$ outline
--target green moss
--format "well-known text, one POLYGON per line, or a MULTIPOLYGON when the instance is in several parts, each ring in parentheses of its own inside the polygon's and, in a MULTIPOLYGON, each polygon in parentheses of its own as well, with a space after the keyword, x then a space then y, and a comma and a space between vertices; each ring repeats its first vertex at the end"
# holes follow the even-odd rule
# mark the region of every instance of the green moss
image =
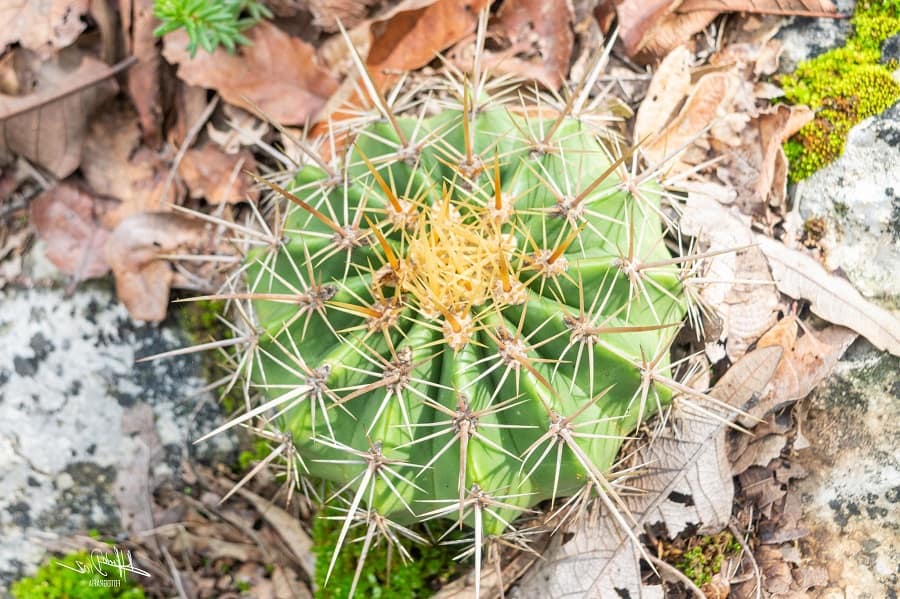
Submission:
POLYGON ((86 552, 78 552, 60 558, 52 559, 38 570, 34 576, 22 579, 13 584, 11 590, 14 599, 145 599, 144 591, 127 577, 117 579, 112 571, 106 579, 92 570, 82 573, 76 570, 91 569, 92 560, 91 555, 86 552), (120 586, 95 586, 98 579, 109 580, 121 580, 120 586))
MULTIPOLYGON (((402 599, 419 599, 431 596, 460 570, 460 564, 451 558, 460 550, 458 545, 437 545, 433 546, 405 545, 414 559, 411 563, 404 563, 396 551, 389 552, 383 539, 371 546, 355 593, 356 597, 402 599)), ((325 577, 341 527, 342 521, 319 517, 313 523, 313 543, 316 556, 316 599, 343 599, 348 596, 363 546, 363 542, 345 543, 326 587, 325 577)))
MULTIPOLYGON (((225 312, 225 300, 201 300, 186 302, 179 305, 178 318, 181 329, 186 332, 191 344, 196 345, 216 340, 228 339, 232 337, 232 332, 219 317, 225 312)), ((223 376, 223 372, 230 372, 233 368, 222 365, 222 354, 215 351, 207 351, 200 354, 202 361, 203 375, 206 380, 216 380, 223 376)), ((239 390, 233 388, 230 392, 221 398, 222 411, 226 414, 231 414, 244 406, 239 390)))
POLYGON ((897 64, 880 64, 881 46, 884 40, 900 31, 900 0, 864 0, 859 2, 853 20, 853 33, 844 47, 834 49, 800 64, 793 74, 784 76, 779 80, 790 103, 809 105, 815 112, 815 118, 785 144, 785 151, 790 163, 790 177, 792 181, 802 180, 841 155, 850 129, 857 123, 886 109, 900 98, 900 85, 891 75, 897 64))
POLYGON ((226 333, 226 329, 217 316, 223 313, 225 305, 224 300, 201 300, 188 302, 181 305, 179 312, 179 320, 184 330, 188 332, 194 342, 203 342, 209 337, 220 339, 222 335, 226 333))
POLYGON ((254 464, 259 462, 268 456, 272 450, 267 440, 262 438, 255 438, 250 448, 241 451, 238 456, 237 472, 244 473, 248 471, 254 464))
POLYGON ((727 530, 714 535, 706 536, 691 542, 687 551, 682 554, 681 559, 674 565, 697 585, 702 586, 711 581, 712 577, 720 571, 725 558, 736 554, 741 551, 741 546, 727 530))

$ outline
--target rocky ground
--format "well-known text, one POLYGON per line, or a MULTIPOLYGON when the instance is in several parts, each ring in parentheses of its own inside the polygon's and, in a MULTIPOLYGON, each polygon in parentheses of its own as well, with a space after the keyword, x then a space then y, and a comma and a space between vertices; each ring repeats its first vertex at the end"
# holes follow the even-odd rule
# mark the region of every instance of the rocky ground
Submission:
MULTIPOLYGON (((79 530, 98 529, 107 534, 150 528, 148 492, 180 471, 180 462, 188 456, 227 461, 234 444, 221 435, 207 445, 193 446, 190 442, 222 419, 211 394, 205 391, 198 357, 180 357, 139 365, 135 359, 184 345, 187 339, 174 321, 155 327, 132 320, 106 285, 85 285, 68 294, 63 283, 48 281, 39 260, 32 267, 40 284, 30 289, 8 287, 0 292, 0 495, 0 596, 12 580, 35 569, 53 538, 79 530)), ((801 433, 809 446, 792 457, 810 475, 791 484, 799 503, 802 556, 793 540, 777 546, 786 555, 824 567, 829 579, 812 596, 851 599, 894 597, 900 584, 900 478, 900 362, 859 340, 841 361, 832 378, 803 403, 801 433)), ((900 104, 854 128, 844 157, 797 186, 792 192, 797 222, 823 218, 827 231, 821 241, 830 267, 841 270, 865 294, 892 310, 900 307, 900 175, 900 104)), ((843 42, 849 27, 848 21, 800 20, 779 34, 786 44, 785 67, 843 42)), ((852 10, 853 2, 838 2, 844 12, 852 10)))
POLYGON ((810 447, 800 451, 795 463, 808 471, 808 477, 794 483, 792 490, 799 498, 802 512, 799 524, 810 532, 802 541, 806 561, 824 566, 828 573, 830 583, 815 596, 830 599, 877 599, 896 596, 896 589, 900 587, 900 464, 897 449, 900 444, 900 360, 875 351, 864 342, 858 342, 844 357, 828 382, 819 388, 806 403, 807 412, 801 423, 801 430, 810 447))
MULTIPOLYGON (((848 351, 829 379, 802 406, 806 413, 799 426, 810 447, 799 451, 795 463, 809 472, 809 476, 793 483, 791 490, 800 498, 800 526, 810 533, 802 542, 804 563, 824 566, 830 582, 812 595, 830 599, 872 599, 897 596, 900 580, 900 465, 897 449, 900 444, 900 361, 860 340, 848 351)), ((844 273, 862 293, 891 310, 900 309, 900 280, 897 276, 900 250, 900 103, 852 128, 843 157, 793 188, 794 211, 801 221, 823 219, 826 232, 821 242, 828 267, 844 273)), ((786 44, 782 68, 841 44, 848 31, 847 21, 802 20, 778 34, 786 44)), ((843 2, 839 8, 849 13, 855 3, 843 2)))
POLYGON ((181 471, 181 461, 187 457, 226 460, 231 446, 226 436, 197 447, 191 441, 220 422, 220 413, 211 394, 203 391, 200 363, 196 357, 178 357, 139 365, 135 359, 182 346, 186 341, 176 322, 153 327, 132 320, 107 285, 86 285, 69 295, 58 285, 28 289, 5 288, 0 295, 0 461, 0 589, 34 569, 44 556, 46 545, 58 535, 95 529, 112 536, 124 530, 143 530, 153 526, 150 516, 149 492, 181 471))

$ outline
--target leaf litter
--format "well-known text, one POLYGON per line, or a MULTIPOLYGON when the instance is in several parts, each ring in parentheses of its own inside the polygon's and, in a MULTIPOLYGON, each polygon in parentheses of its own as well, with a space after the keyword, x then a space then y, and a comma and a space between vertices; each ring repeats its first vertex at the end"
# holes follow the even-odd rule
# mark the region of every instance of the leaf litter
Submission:
MULTIPOLYGON (((698 291, 705 331, 698 341, 713 368, 725 373, 709 393, 745 410, 746 414, 720 413, 755 434, 736 432, 677 400, 652 443, 636 446, 627 459, 638 468, 616 483, 642 493, 625 495, 643 535, 650 523, 661 525, 665 536, 760 526, 755 566, 748 550, 716 579, 717 589, 747 590, 762 579, 766 592, 803 592, 822 583, 822 572, 805 567, 782 543, 803 536, 788 481, 804 475, 786 456, 803 444, 792 405, 825 378, 857 334, 897 355, 900 327, 892 315, 873 306, 789 238, 772 239, 789 211, 782 141, 811 117, 805 108, 771 104, 781 90, 763 80, 776 71, 781 45, 772 38, 781 22, 765 15, 837 15, 828 0, 600 1, 593 8, 598 21, 585 29, 580 2, 548 12, 549 3, 503 0, 488 24, 484 66, 556 89, 584 65, 576 50, 588 40, 599 47, 615 21, 620 38, 606 64, 621 116, 636 113, 632 133, 647 164, 665 169, 670 187, 686 195, 679 217, 702 251, 744 247, 703 261, 705 286, 698 291), (736 582, 728 577, 755 569, 762 574, 736 582), (746 13, 725 22, 716 18, 729 10, 746 13), (808 311, 834 324, 813 326, 808 311)), ((231 56, 223 51, 188 59, 184 36, 170 33, 161 46, 153 39, 149 0, 122 1, 121 25, 130 66, 125 83, 131 106, 106 101, 115 94, 109 26, 96 19, 104 35, 103 63, 85 45, 71 46, 85 27, 86 1, 45 0, 0 8, 0 23, 26 23, 29 27, 1 28, 0 45, 21 44, 0 57, 0 163, 19 155, 60 180, 31 203, 32 225, 46 244, 48 257, 75 282, 112 270, 120 298, 136 319, 162 320, 173 284, 208 292, 222 273, 214 266, 186 267, 183 258, 228 257, 232 251, 213 222, 227 223, 260 196, 241 171, 270 171, 273 157, 306 158, 284 134, 239 109, 260 110, 280 124, 301 127, 337 116, 343 100, 365 105, 343 40, 335 33, 340 19, 382 93, 408 71, 439 69, 438 52, 462 57, 474 41, 477 16, 487 2, 452 0, 404 0, 378 11, 375 3, 314 0, 306 11, 289 0, 272 3, 275 14, 312 23, 301 40, 294 29, 263 23, 248 32, 254 43, 231 56), (174 101, 164 100, 160 86, 166 78, 163 58, 177 67, 174 101), (217 92, 225 102, 210 115, 207 89, 217 92), (212 222, 186 216, 183 206, 211 214, 212 222), (65 144, 40 143, 63 129, 65 144)), ((524 598, 548 592, 626 587, 634 596, 653 597, 671 589, 671 571, 663 587, 623 532, 595 509, 572 535, 547 536, 543 562, 526 553, 510 552, 502 572, 486 571, 484 587, 500 593, 524 573, 517 590, 524 598)), ((171 535, 172 556, 189 547, 218 559, 252 562, 266 556, 257 543, 225 534, 201 504, 186 500, 197 530, 171 535)), ((270 576, 258 577, 260 596, 305 596, 297 561, 279 562, 270 576)), ((274 530, 290 529, 291 517, 249 495, 249 506, 275 515, 274 530)), ((445 596, 466 593, 472 576, 447 585, 445 596)), ((217 592, 222 581, 197 580, 200 595, 217 592)), ((293 532, 294 559, 304 560, 301 530, 293 532)), ((172 572, 172 561, 156 555, 160 572, 172 572)))

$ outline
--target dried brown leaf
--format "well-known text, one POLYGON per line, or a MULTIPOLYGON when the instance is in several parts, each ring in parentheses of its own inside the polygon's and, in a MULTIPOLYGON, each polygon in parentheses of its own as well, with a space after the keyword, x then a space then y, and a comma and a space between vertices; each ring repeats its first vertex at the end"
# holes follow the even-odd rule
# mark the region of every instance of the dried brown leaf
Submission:
POLYGON ((108 203, 87 193, 73 184, 61 183, 35 198, 30 205, 30 219, 38 234, 45 241, 47 258, 63 273, 74 276, 76 281, 102 276, 110 270, 103 251, 110 233, 102 224, 102 214, 108 209, 108 203))
MULTIPOLYGON (((700 138, 701 134, 720 116, 738 88, 737 77, 729 73, 710 73, 700 78, 693 88, 678 115, 657 137, 641 147, 647 159, 652 165, 661 165, 665 159, 671 160, 670 165, 677 162, 677 158, 689 144, 700 138)), ((670 169, 678 169, 674 165, 670 169)))
MULTIPOLYGON (((599 520, 580 525, 569 542, 563 543, 559 534, 538 564, 519 582, 518 593, 524 599, 543 599, 547 597, 601 597, 611 589, 622 589, 631 597, 662 597, 660 589, 649 590, 641 585, 640 554, 630 539, 614 522, 612 518, 601 514, 599 520)), ((685 506, 669 499, 673 492, 681 488, 688 476, 703 478, 699 469, 704 460, 724 432, 723 423, 700 422, 692 419, 682 423, 680 434, 656 439, 636 457, 636 461, 630 465, 645 465, 625 483, 636 492, 622 496, 636 523, 634 533, 642 534, 644 526, 663 518, 678 506, 685 506)), ((710 393, 720 400, 741 409, 765 388, 776 368, 782 352, 779 348, 764 348, 747 354, 724 375, 710 393)), ((691 486, 694 501, 701 500, 706 488, 691 486)), ((711 473, 715 476, 726 476, 730 484, 730 467, 726 472, 711 473)), ((698 524, 706 523, 711 514, 700 514, 698 524)), ((730 517, 730 502, 728 512, 719 516, 730 517)))
POLYGON ((167 261, 157 258, 160 254, 181 252, 188 253, 192 250, 203 248, 207 242, 205 228, 201 222, 174 213, 142 213, 130 216, 120 222, 106 244, 105 255, 115 277, 117 295, 134 319, 157 322, 165 319, 170 289, 175 274, 167 261))
POLYGON ((725 148, 713 141, 713 148, 722 152, 726 156, 718 171, 721 179, 737 190, 737 204, 745 214, 751 214, 761 218, 765 216, 769 206, 780 206, 784 203, 787 181, 786 159, 781 145, 789 136, 812 118, 812 112, 806 107, 778 105, 771 111, 750 119, 746 126, 740 127, 734 147, 725 148))
POLYGON ((664 129, 691 89, 691 76, 690 69, 694 54, 684 46, 679 46, 670 52, 662 61, 653 76, 645 97, 638 110, 634 128, 634 139, 639 140, 649 140, 664 129))
POLYGON ((743 472, 752 466, 767 466, 774 459, 779 457, 787 442, 787 437, 780 434, 773 434, 765 436, 750 443, 740 455, 731 457, 733 475, 737 475, 743 472))
POLYGON ((315 568, 314 557, 312 550, 312 541, 297 519, 270 501, 244 488, 239 488, 238 494, 250 502, 278 533, 289 547, 307 576, 313 577, 315 568))
POLYGON ((205 89, 187 84, 177 80, 174 95, 174 100, 176 119, 174 125, 168 128, 168 141, 175 147, 180 147, 190 131, 202 117, 208 106, 207 93, 205 89))
MULTIPOLYGON (((757 347, 777 346, 783 348, 784 355, 772 380, 771 386, 767 393, 761 397, 760 402, 748 411, 751 415, 759 417, 805 397, 830 374, 845 351, 859 335, 851 329, 839 326, 829 326, 817 332, 804 325, 805 335, 798 336, 800 325, 795 315, 787 315, 758 340, 757 347)), ((745 425, 750 424, 750 420, 738 419, 745 425)))
POLYGON ((642 47, 645 39, 657 23, 670 12, 677 1, 673 0, 623 0, 616 5, 619 27, 619 34, 629 55, 635 55, 642 47))
POLYGON ((772 513, 773 505, 785 496, 786 492, 781 483, 777 480, 770 469, 758 466, 752 466, 738 476, 743 495, 746 499, 751 499, 764 516, 769 517, 772 513))
POLYGON ((181 30, 165 36, 163 55, 170 63, 178 65, 178 76, 190 84, 217 90, 226 101, 251 110, 255 104, 277 122, 287 125, 302 125, 319 111, 338 86, 333 76, 318 64, 315 49, 305 41, 292 37, 267 21, 262 21, 246 33, 253 45, 243 47, 239 53, 231 54, 221 47, 213 53, 199 52, 191 59, 186 48, 188 41, 187 34, 181 30))
POLYGON ((309 0, 308 7, 313 16, 313 24, 329 32, 335 32, 339 30, 338 21, 347 29, 354 27, 364 20, 370 7, 376 4, 379 0, 309 0))
POLYGON ((198 148, 194 148, 186 152, 179 166, 178 171, 193 198, 204 198, 211 204, 236 203, 248 200, 257 200, 259 191, 249 184, 244 171, 255 172, 256 164, 252 154, 247 149, 235 154, 227 154, 215 144, 208 144, 198 148))
MULTIPOLYGON (((347 33, 353 45, 365 59, 366 67, 375 86, 381 91, 390 87, 403 73, 423 67, 436 58, 438 53, 463 39, 474 30, 479 12, 488 4, 487 0, 404 0, 386 12, 373 19, 365 21, 347 33)), ((324 44, 320 54, 333 71, 349 74, 328 102, 312 134, 325 136, 330 124, 321 117, 326 114, 334 123, 353 117, 353 112, 344 109, 355 106, 371 106, 371 100, 360 93, 361 85, 345 40, 335 36, 324 44)), ((338 145, 346 141, 339 139, 338 145)))
MULTIPOLYGON (((141 144, 141 134, 134 109, 123 101, 109 106, 92 120, 83 147, 84 157, 82 171, 92 190, 99 194, 119 199, 122 203, 106 216, 105 223, 113 229, 121 220, 132 214, 167 210, 167 206, 161 204, 169 168, 168 161, 154 151, 141 144)), ((185 193, 181 185, 173 185, 168 196, 169 202, 178 203, 185 193)))
MULTIPOLYGON (((510 46, 498 54, 495 70, 500 73, 514 74, 527 79, 535 80, 554 90, 561 86, 569 69, 574 40, 572 28, 574 18, 570 1, 553 3, 542 0, 505 0, 497 14, 496 30, 510 46)), ((489 57, 487 63, 493 63, 489 57)))
POLYGON ((473 30, 479 12, 487 4, 487 0, 405 0, 385 15, 373 21, 370 26, 372 40, 366 63, 377 84, 382 88, 395 79, 397 74, 424 66, 436 58, 437 53, 459 41, 473 30))
POLYGON ((160 89, 160 69, 161 61, 156 37, 153 32, 159 24, 153 14, 154 0, 119 0, 120 11, 131 10, 130 28, 124 28, 123 36, 126 41, 128 54, 137 58, 138 62, 128 71, 126 88, 131 99, 137 110, 144 141, 152 148, 158 148, 162 140, 162 107, 160 89))
MULTIPOLYGON (((758 248, 749 248, 738 252, 728 252, 709 259, 703 278, 710 281, 701 288, 700 295, 706 305, 715 310, 721 321, 722 328, 717 339, 712 339, 707 348, 711 360, 718 361, 722 356, 718 342, 725 341, 724 352, 733 362, 775 322, 780 296, 773 283, 766 259, 758 248)), ((700 238, 704 251, 727 251, 753 243, 753 236, 746 218, 722 206, 708 195, 691 192, 688 197, 681 220, 683 233, 700 238)))
POLYGON ((105 100, 115 94, 118 88, 114 80, 109 77, 115 72, 112 68, 75 48, 67 48, 46 62, 41 62, 36 53, 23 49, 16 49, 11 58, 17 86, 16 96, 0 94, 0 163, 9 159, 10 153, 18 154, 42 166, 61 179, 72 173, 82 161, 82 144, 89 115, 105 100), (95 84, 84 87, 86 82, 95 84))
POLYGON ((758 234, 755 239, 767 258, 776 284, 780 291, 793 298, 808 300, 813 313, 830 322, 850 328, 868 339, 873 345, 896 356, 900 354, 900 322, 887 311, 865 300, 849 281, 828 273, 822 265, 810 256, 788 248, 779 242, 758 234))
POLYGON ((685 13, 679 12, 674 12, 658 22, 644 39, 635 57, 640 60, 648 62, 665 55, 674 48, 689 41, 695 35, 707 27, 720 13, 716 11, 694 11, 685 13))
POLYGON ((756 551, 756 558, 762 573, 763 583, 765 591, 772 595, 786 594, 790 589, 793 580, 790 567, 777 548, 763 545, 756 551))
POLYGON ((836 16, 836 7, 828 0, 631 0, 624 0, 616 5, 621 36, 627 53, 632 56, 641 55, 646 58, 663 57, 672 49, 686 42, 695 34, 703 29, 723 12, 737 11, 753 13, 818 16, 836 16))
POLYGON ((86 27, 86 23, 81 18, 88 10, 89 0, 3 0, 0 10, 0 54, 6 46, 17 42, 23 47, 36 52, 43 58, 49 58, 56 49, 64 48, 73 42, 86 27))
POLYGON ((742 12, 785 15, 814 16, 836 16, 837 7, 830 0, 684 0, 677 9, 680 13, 701 10, 715 10, 721 12, 742 12))

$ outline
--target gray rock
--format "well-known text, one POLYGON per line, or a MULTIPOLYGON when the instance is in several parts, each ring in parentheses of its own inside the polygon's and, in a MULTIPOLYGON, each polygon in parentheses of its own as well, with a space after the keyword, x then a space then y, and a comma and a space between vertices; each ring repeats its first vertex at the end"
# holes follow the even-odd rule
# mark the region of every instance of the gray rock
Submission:
POLYGON ((844 155, 797 185, 794 194, 794 208, 803 220, 816 217, 825 219, 827 231, 822 241, 827 266, 831 269, 841 269, 862 293, 894 309, 900 307, 900 236, 900 102, 883 113, 862 122, 851 130, 844 155))
POLYGON ((152 326, 133 321, 108 288, 90 285, 67 297, 61 289, 0 290, 0 523, 0 596, 4 585, 32 571, 45 554, 41 541, 49 534, 64 534, 96 528, 109 535, 149 528, 150 492, 163 482, 175 483, 184 457, 225 462, 235 443, 227 435, 196 447, 190 442, 220 423, 221 417, 213 397, 204 393, 199 358, 191 355, 138 364, 134 359, 186 345, 176 326, 152 326))
POLYGON ((838 596, 847 599, 883 599, 900 587, 900 490, 900 400, 900 359, 877 351, 861 340, 849 350, 830 379, 814 393, 801 430, 811 445, 797 461, 810 472, 809 478, 793 482, 793 491, 800 495, 803 513, 801 525, 810 530, 810 536, 803 540, 804 558, 828 569, 830 586, 812 597, 838 596))
MULTIPOLYGON (((779 32, 776 37, 783 42, 783 53, 781 58, 779 71, 784 72, 791 72, 795 70, 798 63, 823 53, 833 48, 843 46, 852 28, 851 24, 849 19, 814 18, 794 17, 779 32)), ((856 0, 834 0, 839 12, 848 15, 852 15, 856 4, 856 0)))
POLYGON ((881 62, 886 64, 892 61, 900 61, 900 34, 897 34, 883 41, 881 49, 882 51, 881 58, 881 62))

